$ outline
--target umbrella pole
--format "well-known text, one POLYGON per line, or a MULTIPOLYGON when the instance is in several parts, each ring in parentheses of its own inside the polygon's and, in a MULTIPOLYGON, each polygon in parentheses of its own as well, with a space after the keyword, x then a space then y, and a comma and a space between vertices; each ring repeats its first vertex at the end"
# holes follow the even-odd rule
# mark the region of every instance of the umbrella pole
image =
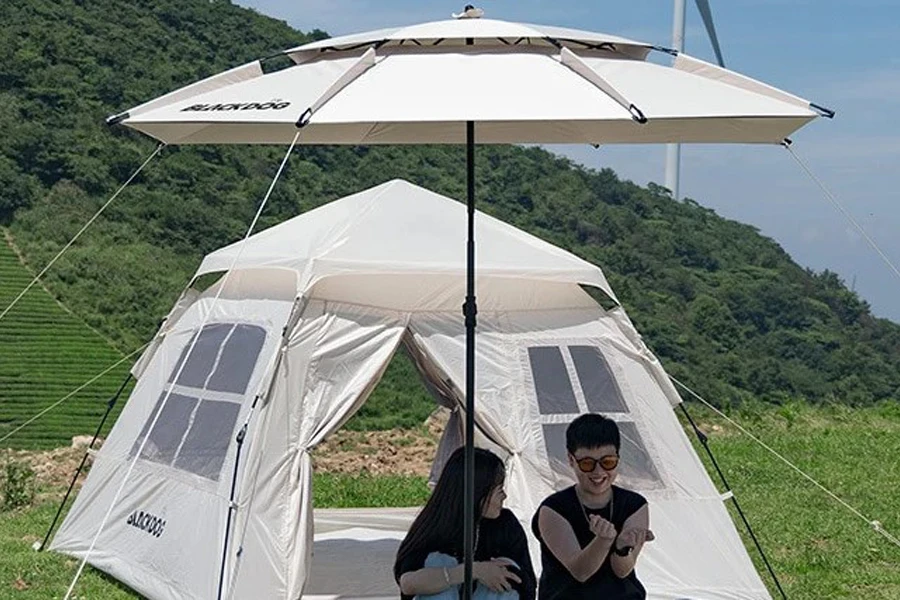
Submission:
POLYGON ((474 491, 474 416, 475 394, 475 330, 476 326, 475 261, 474 219, 475 215, 474 144, 474 122, 468 121, 466 125, 467 193, 467 220, 468 226, 467 249, 467 290, 463 313, 465 318, 466 336, 465 441, 464 522, 464 577, 463 596, 464 600, 471 600, 473 591, 474 531, 475 522, 474 491))

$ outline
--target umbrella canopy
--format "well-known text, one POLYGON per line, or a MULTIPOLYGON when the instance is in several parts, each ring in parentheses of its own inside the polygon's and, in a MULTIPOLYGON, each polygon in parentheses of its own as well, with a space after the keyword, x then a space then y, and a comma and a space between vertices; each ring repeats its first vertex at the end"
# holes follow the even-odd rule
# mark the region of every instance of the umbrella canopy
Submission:
POLYGON ((821 113, 807 101, 744 76, 681 54, 672 65, 650 62, 655 46, 605 34, 484 19, 458 19, 347 36, 307 44, 284 52, 295 64, 266 74, 263 61, 255 61, 188 86, 112 118, 168 144, 223 143, 289 144, 300 126, 304 128, 299 144, 372 144, 465 143, 465 122, 477 122, 476 143, 581 143, 600 144, 690 142, 739 143, 777 143, 821 113))

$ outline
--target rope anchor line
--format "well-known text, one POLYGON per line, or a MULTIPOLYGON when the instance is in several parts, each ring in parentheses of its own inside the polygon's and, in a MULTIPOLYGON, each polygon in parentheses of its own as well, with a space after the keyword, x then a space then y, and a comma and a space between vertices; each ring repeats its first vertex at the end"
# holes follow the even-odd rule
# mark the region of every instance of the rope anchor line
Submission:
POLYGON ((166 143, 160 143, 152 153, 147 158, 84 225, 75 235, 39 273, 32 280, 21 293, 18 294, 15 298, 0 314, 1 321, 10 311, 56 262, 93 223, 120 194, 137 176, 156 155, 165 147, 166 143))
POLYGON ((707 407, 721 417, 782 462, 852 513, 858 517, 893 544, 900 548, 900 540, 884 528, 881 522, 870 518, 854 507, 790 461, 785 457, 750 432, 737 422, 729 417, 689 387, 670 374, 669 379, 707 407))
POLYGON ((862 226, 839 201, 835 196, 825 185, 812 171, 810 167, 799 157, 792 147, 790 140, 786 140, 782 145, 791 155, 810 178, 820 189, 829 201, 847 220, 865 240, 868 244, 878 255, 900 281, 900 270, 862 226))

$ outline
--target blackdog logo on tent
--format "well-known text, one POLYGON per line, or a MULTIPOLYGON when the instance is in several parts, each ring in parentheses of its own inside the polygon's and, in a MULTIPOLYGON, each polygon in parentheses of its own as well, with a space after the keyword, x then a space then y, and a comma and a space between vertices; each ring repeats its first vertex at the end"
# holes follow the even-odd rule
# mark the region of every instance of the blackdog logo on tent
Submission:
POLYGON ((135 527, 158 538, 162 535, 166 524, 166 521, 149 513, 142 511, 135 511, 127 518, 127 524, 135 527))
POLYGON ((225 103, 204 103, 194 104, 184 108, 179 112, 193 112, 251 110, 258 110, 262 111, 269 110, 282 110, 290 106, 291 102, 277 99, 266 102, 247 102, 225 103))

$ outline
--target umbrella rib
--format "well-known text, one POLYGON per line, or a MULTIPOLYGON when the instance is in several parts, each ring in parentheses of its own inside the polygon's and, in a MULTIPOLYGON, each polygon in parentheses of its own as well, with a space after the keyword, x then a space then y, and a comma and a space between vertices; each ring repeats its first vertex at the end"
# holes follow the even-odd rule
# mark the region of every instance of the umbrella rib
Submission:
POLYGON ((677 56, 681 53, 679 51, 674 49, 657 45, 649 47, 653 50, 667 54, 671 56, 677 56))
POLYGON ((603 92, 630 113, 633 120, 641 124, 645 124, 648 120, 641 109, 627 99, 605 79, 568 48, 560 45, 560 63, 567 67, 603 92))
MULTIPOLYGON (((613 42, 608 42, 592 43, 580 40, 572 39, 567 40, 562 40, 568 43, 578 44, 585 49, 594 50, 607 51, 615 53, 619 53, 619 51, 613 42)), ((561 44, 555 40, 547 39, 554 45, 561 48, 561 44)))
POLYGON ((345 72, 311 105, 303 112, 296 123, 297 127, 301 128, 305 126, 317 111, 336 95, 376 64, 376 54, 375 49, 370 47, 349 69, 345 72))

